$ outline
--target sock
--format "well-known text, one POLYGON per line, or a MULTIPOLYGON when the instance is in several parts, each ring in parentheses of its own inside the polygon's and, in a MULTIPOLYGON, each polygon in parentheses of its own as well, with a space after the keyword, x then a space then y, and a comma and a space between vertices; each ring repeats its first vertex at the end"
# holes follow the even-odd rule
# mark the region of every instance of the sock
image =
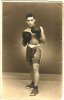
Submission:
POLYGON ((33 80, 31 83, 32 84, 34 84, 33 80))
POLYGON ((34 89, 38 89, 38 86, 34 86, 34 89))

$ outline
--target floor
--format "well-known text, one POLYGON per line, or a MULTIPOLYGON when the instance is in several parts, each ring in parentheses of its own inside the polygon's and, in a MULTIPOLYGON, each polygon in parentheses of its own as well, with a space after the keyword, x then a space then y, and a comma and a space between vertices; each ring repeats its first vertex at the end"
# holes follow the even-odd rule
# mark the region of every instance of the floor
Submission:
POLYGON ((31 89, 25 89, 25 87, 29 82, 30 84, 30 78, 29 73, 10 73, 12 72, 8 73, 6 73, 6 72, 2 74, 2 99, 6 99, 7 100, 11 99, 16 100, 16 99, 19 100, 19 99, 24 100, 60 100, 62 95, 62 80, 61 82, 62 77, 61 79, 62 76, 58 74, 40 74, 39 89, 39 93, 35 96, 30 96, 31 89))

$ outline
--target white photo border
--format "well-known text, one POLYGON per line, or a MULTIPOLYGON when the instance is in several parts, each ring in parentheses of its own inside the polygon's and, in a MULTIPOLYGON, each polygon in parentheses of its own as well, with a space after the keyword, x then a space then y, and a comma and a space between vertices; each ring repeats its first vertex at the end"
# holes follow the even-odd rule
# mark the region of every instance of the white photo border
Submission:
MULTIPOLYGON (((64 100, 64 0, 59 1, 61 0, 27 0, 29 1, 25 0, 24 1, 22 0, 1 0, 0 3, 0 94, 2 97, 2 3, 5 2, 40 2, 45 3, 43 2, 50 3, 61 3, 62 1, 62 96, 61 100, 64 100)), ((0 100, 4 100, 0 97, 1 99, 0 100)), ((16 98, 12 99, 15 100, 16 100, 16 98)), ((19 100, 18 97, 17 100, 19 100)), ((21 100, 23 100, 22 98, 21 100)), ((28 100, 27 98, 26 100, 28 100)), ((43 98, 42 100, 44 100, 43 98)), ((9 98, 9 100, 10 100, 10 99, 9 98)), ((33 100, 33 99, 32 98, 32 100, 33 100)), ((38 98, 38 100, 39 100, 39 99, 38 98)), ((41 99, 40 98, 40 100, 41 100, 41 99)), ((47 100, 48 100, 48 99, 47 98, 47 100)))

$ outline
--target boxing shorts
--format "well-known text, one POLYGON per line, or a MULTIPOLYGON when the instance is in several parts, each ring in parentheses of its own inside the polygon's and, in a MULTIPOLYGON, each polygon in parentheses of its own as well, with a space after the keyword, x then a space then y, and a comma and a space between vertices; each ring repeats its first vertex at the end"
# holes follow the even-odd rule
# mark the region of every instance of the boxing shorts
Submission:
POLYGON ((36 45, 33 47, 32 48, 29 44, 26 49, 26 61, 32 63, 39 63, 40 65, 41 59, 41 46, 40 45, 36 45))

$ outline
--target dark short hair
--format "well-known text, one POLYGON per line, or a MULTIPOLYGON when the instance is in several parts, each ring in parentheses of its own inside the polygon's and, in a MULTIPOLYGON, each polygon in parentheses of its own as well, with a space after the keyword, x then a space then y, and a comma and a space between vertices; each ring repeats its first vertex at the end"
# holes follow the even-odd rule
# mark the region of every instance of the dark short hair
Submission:
POLYGON ((34 17, 35 20, 35 16, 31 13, 29 13, 28 15, 27 13, 26 19, 29 17, 34 17))

